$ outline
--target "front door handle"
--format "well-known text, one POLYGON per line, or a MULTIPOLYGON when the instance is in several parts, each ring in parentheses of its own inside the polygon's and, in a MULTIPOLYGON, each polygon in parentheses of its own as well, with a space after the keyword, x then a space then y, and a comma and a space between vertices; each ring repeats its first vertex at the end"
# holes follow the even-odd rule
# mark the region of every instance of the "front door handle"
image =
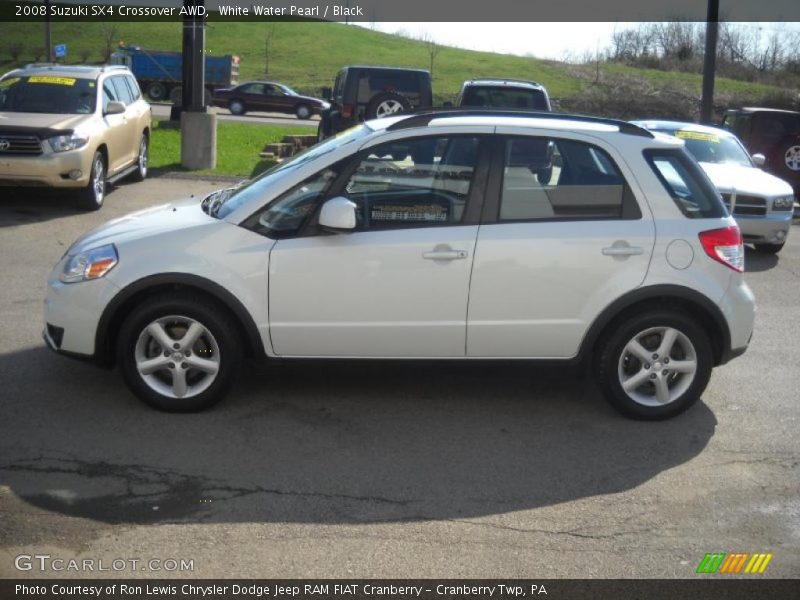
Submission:
POLYGON ((644 249, 642 247, 630 246, 626 241, 615 241, 611 246, 602 248, 602 254, 609 256, 625 256, 640 255, 644 253, 644 249))
POLYGON ((455 260, 467 258, 468 252, 464 250, 455 250, 448 247, 443 247, 437 246, 434 250, 422 253, 423 258, 430 260, 455 260))

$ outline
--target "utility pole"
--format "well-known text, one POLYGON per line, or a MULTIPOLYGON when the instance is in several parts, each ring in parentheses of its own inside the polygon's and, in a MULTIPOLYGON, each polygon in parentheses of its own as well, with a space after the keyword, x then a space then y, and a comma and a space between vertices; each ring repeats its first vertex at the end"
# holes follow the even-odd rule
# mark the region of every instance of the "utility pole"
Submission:
POLYGON ((719 0, 708 0, 708 5, 706 27, 704 59, 702 91, 700 118, 701 123, 713 124, 713 103, 718 33, 719 21, 719 0))
POLYGON ((52 25, 50 15, 50 0, 45 0, 45 8, 46 12, 45 25, 45 37, 46 59, 47 62, 52 62, 53 59, 52 54, 52 25))

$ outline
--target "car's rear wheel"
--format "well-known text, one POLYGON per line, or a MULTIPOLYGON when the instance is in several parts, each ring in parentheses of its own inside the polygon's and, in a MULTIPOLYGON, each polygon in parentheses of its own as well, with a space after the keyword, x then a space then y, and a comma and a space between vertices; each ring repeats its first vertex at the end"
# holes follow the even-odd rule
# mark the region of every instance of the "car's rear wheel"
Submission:
POLYGON ((146 179, 148 173, 149 155, 149 139, 147 134, 143 133, 140 143, 137 159, 136 169, 133 175, 133 179, 137 181, 142 181, 146 179))
POLYGON ((241 100, 232 100, 229 104, 229 110, 231 114, 238 115, 244 115, 246 111, 246 108, 244 104, 241 100))
POLYGON ((295 113, 298 119, 304 120, 309 119, 312 113, 311 109, 308 105, 300 104, 295 108, 295 113))
POLYGON ((78 192, 78 205, 80 209, 91 211, 98 210, 102 207, 106 193, 107 186, 106 175, 107 171, 104 157, 102 153, 98 151, 94 155, 92 163, 89 181, 86 186, 78 192))
POLYGON ((123 324, 118 340, 117 355, 126 383, 135 394, 151 406, 170 412, 189 412, 203 409, 220 400, 229 388, 241 360, 241 354, 236 325, 220 305, 203 297, 176 293, 151 298, 135 308, 123 324))
POLYGON ((713 355, 710 341, 704 329, 693 320, 681 314, 666 310, 659 310, 652 312, 643 312, 617 324, 599 343, 595 357, 595 373, 602 392, 611 405, 628 417, 645 420, 659 420, 672 417, 686 410, 699 399, 709 380, 713 364, 713 355))
POLYGON ((784 243, 776 244, 758 243, 754 245, 755 249, 760 252, 770 254, 776 254, 780 252, 784 246, 784 243))

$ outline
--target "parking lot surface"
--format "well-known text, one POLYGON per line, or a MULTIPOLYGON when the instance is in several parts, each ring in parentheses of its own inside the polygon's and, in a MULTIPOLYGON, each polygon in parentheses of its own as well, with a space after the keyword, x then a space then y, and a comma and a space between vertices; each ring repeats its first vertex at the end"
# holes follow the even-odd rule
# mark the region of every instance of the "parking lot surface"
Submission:
POLYGON ((747 251, 747 278, 759 301, 755 336, 746 355, 715 371, 703 399, 685 415, 663 423, 641 423, 623 419, 606 405, 582 369, 535 368, 521 364, 387 364, 375 363, 247 364, 229 398, 211 411, 190 415, 163 414, 144 406, 125 388, 120 374, 54 355, 40 341, 46 276, 71 242, 88 228, 133 210, 221 187, 212 181, 160 178, 116 187, 99 213, 77 213, 62 198, 0 190, 0 243, 4 280, 0 288, 0 577, 91 577, 94 572, 17 570, 14 559, 21 554, 96 560, 191 560, 193 571, 152 571, 144 564, 101 575, 129 577, 691 577, 706 552, 769 552, 775 554, 763 577, 797 577, 800 570, 800 224, 796 220, 786 248, 776 257, 747 251))

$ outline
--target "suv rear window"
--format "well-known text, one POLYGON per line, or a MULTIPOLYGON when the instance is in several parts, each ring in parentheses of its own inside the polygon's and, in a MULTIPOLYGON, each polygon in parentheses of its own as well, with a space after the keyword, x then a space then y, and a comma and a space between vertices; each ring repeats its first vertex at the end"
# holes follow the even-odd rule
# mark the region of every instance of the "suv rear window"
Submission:
POLYGON ((668 150, 645 150, 645 157, 656 175, 684 216, 691 218, 721 218, 728 214, 720 196, 715 187, 694 160, 683 149, 668 150))
POLYGON ((545 94, 541 90, 517 88, 504 86, 470 86, 465 89, 461 105, 467 107, 486 107, 520 109, 550 111, 545 94))

